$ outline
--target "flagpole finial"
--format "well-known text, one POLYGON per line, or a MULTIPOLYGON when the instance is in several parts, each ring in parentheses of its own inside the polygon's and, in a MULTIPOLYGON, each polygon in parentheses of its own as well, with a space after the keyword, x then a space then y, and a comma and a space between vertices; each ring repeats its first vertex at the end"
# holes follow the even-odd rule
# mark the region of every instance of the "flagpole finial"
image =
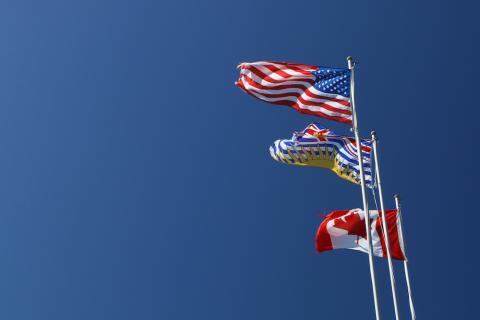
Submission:
POLYGON ((353 69, 354 65, 354 62, 352 57, 350 56, 348 56, 347 59, 348 67, 349 69, 353 69))
POLYGON ((372 130, 371 133, 372 140, 377 140, 377 138, 376 131, 374 130, 372 130))
POLYGON ((395 202, 397 210, 400 210, 400 196, 399 194, 395 194, 394 196, 395 200, 395 202))

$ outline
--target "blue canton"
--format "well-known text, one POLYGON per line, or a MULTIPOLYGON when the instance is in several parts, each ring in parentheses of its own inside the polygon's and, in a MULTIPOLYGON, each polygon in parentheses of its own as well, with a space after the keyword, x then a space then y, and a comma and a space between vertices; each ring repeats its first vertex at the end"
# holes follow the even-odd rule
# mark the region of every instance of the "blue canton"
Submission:
POLYGON ((349 69, 339 68, 327 68, 321 67, 317 70, 312 73, 316 76, 314 87, 318 90, 325 93, 334 94, 340 95, 349 98, 350 96, 350 77, 351 73, 349 69))

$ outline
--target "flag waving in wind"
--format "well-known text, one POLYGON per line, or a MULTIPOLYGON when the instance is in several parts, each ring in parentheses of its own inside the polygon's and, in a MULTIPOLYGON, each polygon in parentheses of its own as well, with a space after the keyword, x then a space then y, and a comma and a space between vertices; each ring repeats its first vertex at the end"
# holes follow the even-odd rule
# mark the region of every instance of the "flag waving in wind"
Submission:
MULTIPOLYGON (((301 132, 294 132, 292 139, 276 140, 270 148, 270 154, 274 160, 287 164, 325 168, 333 171, 340 177, 356 184, 361 183, 356 141, 353 137, 349 137, 337 135, 322 125, 314 123, 309 125, 306 129, 301 132)), ((371 156, 371 140, 361 140, 362 147, 363 163, 366 186, 371 187, 372 183, 371 156)))
MULTIPOLYGON (((317 232, 316 241, 316 248, 318 252, 322 252, 337 249, 351 249, 363 252, 368 253, 368 245, 366 229, 364 218, 365 218, 364 212, 360 209, 336 211, 329 214, 321 224, 317 232)), ((397 216, 397 210, 387 210, 386 214, 392 259, 405 260, 404 245, 400 230, 400 222, 397 216)), ((383 230, 382 226, 384 215, 375 210, 370 210, 372 244, 373 254, 382 258, 387 256, 383 230)))
POLYGON ((342 68, 330 68, 281 62, 258 61, 260 62, 242 63, 238 66, 240 70, 240 77, 236 85, 252 96, 270 103, 289 106, 302 113, 309 114, 352 125, 352 110, 350 100, 350 80, 351 70, 342 68))

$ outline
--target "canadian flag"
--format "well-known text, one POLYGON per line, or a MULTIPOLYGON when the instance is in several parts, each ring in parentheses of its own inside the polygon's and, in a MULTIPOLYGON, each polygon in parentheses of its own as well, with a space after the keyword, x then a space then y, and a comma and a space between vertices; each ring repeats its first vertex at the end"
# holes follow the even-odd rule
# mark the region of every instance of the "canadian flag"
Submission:
MULTIPOLYGON (((357 250, 368 253, 368 245, 364 218, 365 218, 364 212, 360 209, 353 209, 351 210, 335 211, 326 216, 325 220, 321 224, 318 229, 316 237, 316 248, 318 252, 322 252, 337 249, 350 249, 357 250)), ((399 231, 401 227, 397 214, 397 210, 387 210, 386 213, 392 259, 405 260, 403 240, 399 231)), ((373 255, 381 257, 387 257, 382 224, 383 214, 376 210, 370 210, 370 215, 373 255)))

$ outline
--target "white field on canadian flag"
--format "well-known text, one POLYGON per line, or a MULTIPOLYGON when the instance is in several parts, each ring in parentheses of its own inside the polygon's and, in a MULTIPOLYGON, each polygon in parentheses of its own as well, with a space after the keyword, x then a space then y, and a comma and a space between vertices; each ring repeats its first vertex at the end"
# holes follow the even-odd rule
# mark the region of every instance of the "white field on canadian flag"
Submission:
MULTIPOLYGON (((368 253, 368 241, 365 239, 356 235, 349 235, 347 230, 341 229, 334 226, 336 220, 330 220, 327 225, 327 229, 331 236, 332 245, 334 249, 345 248, 356 250, 368 253)), ((371 226, 372 246, 374 255, 382 257, 382 250, 379 235, 375 229, 376 219, 371 217, 371 226)), ((362 217, 362 220, 364 220, 364 214, 362 210, 358 209, 355 209, 351 212, 358 210, 358 214, 362 217)), ((373 212, 370 209, 371 216, 373 212)), ((376 212, 377 216, 378 218, 378 212, 376 212)))

